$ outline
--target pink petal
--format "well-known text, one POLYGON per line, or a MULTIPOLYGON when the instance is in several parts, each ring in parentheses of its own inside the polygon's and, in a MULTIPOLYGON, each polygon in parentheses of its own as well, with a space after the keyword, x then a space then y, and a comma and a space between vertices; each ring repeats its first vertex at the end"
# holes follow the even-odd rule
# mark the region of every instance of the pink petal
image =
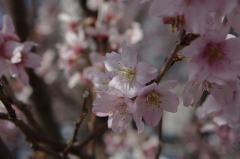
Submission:
POLYGON ((211 93, 217 102, 224 104, 230 102, 233 98, 233 92, 234 90, 226 85, 224 86, 213 85, 213 87, 212 85, 213 89, 211 89, 211 93))
POLYGON ((199 107, 196 112, 196 114, 199 118, 203 118, 207 116, 209 114, 214 112, 218 112, 221 111, 222 107, 214 98, 212 95, 209 95, 206 100, 203 104, 202 107, 199 107))
POLYGON ((27 54, 27 58, 24 62, 24 64, 26 67, 33 68, 37 68, 41 66, 42 58, 38 55, 33 53, 29 53, 27 54))
POLYGON ((135 116, 133 116, 133 118, 136 124, 138 131, 138 133, 141 133, 144 129, 144 124, 142 120, 142 118, 143 117, 139 118, 135 116))
POLYGON ((136 77, 137 81, 141 84, 147 84, 145 83, 149 82, 157 77, 158 73, 158 70, 151 65, 151 64, 143 62, 139 62, 137 65, 136 70, 137 74, 136 72, 136 77))
POLYGON ((159 111, 148 111, 143 115, 145 116, 143 116, 146 123, 148 125, 155 127, 159 122, 162 116, 162 109, 159 109, 159 111))
POLYGON ((119 61, 120 61, 121 57, 121 55, 115 52, 110 52, 112 53, 108 53, 107 52, 106 57, 103 58, 104 63, 106 68, 109 72, 113 72, 117 70, 119 61))
POLYGON ((114 77, 109 83, 109 88, 114 88, 118 89, 125 95, 130 98, 131 98, 135 97, 140 90, 143 86, 144 85, 139 84, 137 81, 133 80, 130 82, 126 80, 122 80, 122 76, 120 75, 118 75, 114 77))
POLYGON ((182 54, 187 57, 191 57, 199 53, 200 52, 206 47, 207 43, 206 39, 204 37, 200 37, 198 38, 192 42, 191 42, 189 46, 185 48, 182 54))
POLYGON ((138 96, 135 101, 134 105, 135 109, 136 110, 134 114, 136 115, 134 116, 141 117, 145 114, 146 111, 147 113, 147 105, 145 104, 146 102, 146 98, 144 97, 140 97, 138 96))
POLYGON ((197 34, 204 34, 209 26, 207 24, 209 18, 211 18, 208 13, 204 5, 197 1, 195 1, 195 3, 188 5, 187 8, 183 8, 185 9, 184 17, 185 15, 186 25, 186 29, 191 32, 197 34), (196 16, 197 18, 199 20, 196 20, 196 16))
POLYGON ((236 32, 240 33, 240 22, 239 24, 240 16, 240 7, 237 5, 236 7, 231 13, 227 14, 227 17, 228 21, 232 27, 233 27, 236 32))
POLYGON ((157 87, 158 87, 156 83, 155 82, 150 85, 148 85, 144 87, 139 91, 138 96, 144 96, 149 93, 149 92, 153 90, 157 87))
POLYGON ((127 45, 127 43, 128 42, 124 41, 122 43, 122 49, 121 58, 123 62, 124 63, 125 63, 132 66, 133 68, 137 63, 137 51, 135 47, 135 45, 131 44, 133 45, 127 45))
POLYGON ((226 53, 231 60, 234 61, 238 61, 240 60, 240 56, 239 52, 240 48, 240 39, 238 38, 231 38, 225 41, 225 43, 226 53))
POLYGON ((164 81, 159 84, 158 88, 162 90, 169 90, 174 88, 178 86, 178 81, 176 80, 166 80, 168 81, 164 81))
POLYGON ((5 33, 14 33, 15 29, 15 28, 12 21, 11 17, 8 15, 4 15, 3 18, 3 23, 2 32, 5 33))
POLYGON ((207 79, 208 76, 210 75, 209 66, 205 59, 201 59, 198 55, 195 55, 190 61, 187 68, 188 69, 189 77, 190 80, 197 80, 198 82, 202 82, 207 79))
POLYGON ((29 81, 28 75, 27 75, 23 66, 19 65, 18 67, 19 73, 20 78, 24 85, 27 85, 29 81))
POLYGON ((132 117, 129 115, 124 116, 119 114, 118 114, 114 116, 112 122, 112 129, 114 132, 118 132, 120 133, 127 128, 130 124, 132 120, 132 117))
POLYGON ((117 101, 116 97, 109 95, 104 95, 100 97, 101 98, 96 99, 93 101, 93 105, 92 112, 96 115, 101 117, 106 116, 108 116, 110 112, 114 110, 114 108, 111 103, 113 103, 116 99, 117 101))
POLYGON ((202 93, 201 88, 201 83, 196 82, 196 81, 191 80, 189 81, 188 81, 184 88, 183 93, 182 91, 183 104, 184 106, 188 106, 195 103, 196 102, 200 99, 202 93))
POLYGON ((150 15, 157 16, 173 16, 180 8, 179 9, 180 5, 179 1, 180 2, 181 1, 171 0, 155 0, 152 5, 150 9, 150 15))
POLYGON ((9 58, 11 58, 13 55, 14 50, 15 52, 18 51, 22 51, 23 47, 24 46, 20 43, 13 41, 7 41, 4 46, 4 54, 9 58))
POLYGON ((19 74, 18 68, 16 64, 9 64, 9 71, 12 77, 14 77, 14 78, 18 76, 19 74))
POLYGON ((178 108, 177 108, 180 102, 179 103, 179 99, 178 96, 172 93, 173 92, 167 92, 169 93, 165 93, 164 96, 161 97, 162 102, 163 101, 160 106, 166 111, 170 112, 175 113, 177 112, 178 108))
POLYGON ((31 47, 37 46, 37 44, 31 41, 27 41, 23 43, 24 47, 23 48, 23 52, 28 52, 33 48, 31 47))

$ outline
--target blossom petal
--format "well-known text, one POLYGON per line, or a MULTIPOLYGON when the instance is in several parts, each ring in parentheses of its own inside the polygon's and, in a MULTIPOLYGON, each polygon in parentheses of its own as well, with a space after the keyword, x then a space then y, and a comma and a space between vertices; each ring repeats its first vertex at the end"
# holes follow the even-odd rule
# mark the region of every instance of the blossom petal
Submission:
POLYGON ((146 112, 143 117, 144 117, 144 119, 147 125, 149 125, 155 127, 159 122, 162 116, 162 109, 159 109, 159 111, 153 111, 151 110, 146 112))
POLYGON ((136 72, 136 77, 137 81, 141 84, 146 84, 146 83, 151 81, 152 80, 157 77, 158 73, 158 70, 151 65, 151 64, 143 62, 139 62, 137 65, 136 70, 137 74, 136 72))
POLYGON ((184 88, 183 93, 182 91, 183 104, 184 106, 188 106, 195 103, 195 102, 199 100, 202 94, 201 87, 200 88, 201 84, 201 83, 200 83, 192 80, 188 81, 184 88))
POLYGON ((122 43, 122 49, 121 58, 123 62, 124 63, 125 63, 132 66, 133 68, 137 63, 137 52, 136 48, 134 44, 130 45, 127 45, 127 43, 128 42, 124 41, 122 43))
POLYGON ((127 128, 130 124, 132 120, 132 117, 129 115, 124 116, 119 114, 118 114, 114 116, 112 122, 112 129, 114 132, 118 132, 120 133, 127 128))
POLYGON ((24 64, 26 67, 33 68, 37 68, 41 66, 41 64, 42 58, 38 55, 34 53, 29 53, 27 54, 27 58, 24 62, 24 64))
POLYGON ((15 28, 12 21, 11 17, 8 15, 4 15, 3 17, 3 21, 2 32, 5 33, 14 33, 15 29, 15 28))
POLYGON ((168 81, 164 81, 160 83, 158 87, 160 88, 158 89, 165 90, 169 90, 174 88, 178 86, 178 81, 176 80, 166 80, 168 81))
POLYGON ((118 64, 121 58, 120 54, 119 54, 115 52, 110 52, 112 53, 107 53, 105 58, 104 56, 103 59, 106 69, 110 72, 113 72, 117 70, 118 66, 118 64))

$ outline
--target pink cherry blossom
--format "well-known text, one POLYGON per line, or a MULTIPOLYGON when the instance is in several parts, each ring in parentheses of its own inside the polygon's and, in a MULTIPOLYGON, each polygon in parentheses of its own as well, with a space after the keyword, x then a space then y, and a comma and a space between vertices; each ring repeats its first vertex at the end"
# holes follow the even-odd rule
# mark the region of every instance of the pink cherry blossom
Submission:
POLYGON ((211 19, 210 14, 209 16, 207 8, 207 4, 205 1, 195 0, 190 0, 192 1, 186 0, 155 0, 151 7, 150 12, 151 15, 162 17, 165 24, 172 24, 173 31, 176 27, 179 31, 179 29, 183 28, 190 32, 198 34, 204 34, 209 26, 211 19))
POLYGON ((132 120, 133 119, 134 119, 138 128, 139 133, 143 131, 144 125, 141 119, 141 117, 138 117, 133 114, 133 102, 131 99, 124 97, 124 96, 119 90, 115 89, 110 89, 112 90, 109 90, 103 95, 99 98, 95 100, 94 99, 92 112, 96 115, 101 117, 108 116, 109 116, 108 123, 108 127, 113 129, 112 130, 116 132, 121 132, 128 127, 132 120))
POLYGON ((138 116, 143 116, 144 119, 146 123, 147 124, 151 126, 156 126, 159 122, 162 116, 163 110, 174 113, 178 112, 177 111, 177 107, 179 104, 179 97, 168 90, 172 89, 177 86, 177 82, 175 81, 165 81, 158 85, 154 83, 145 87, 139 92, 138 96, 135 101, 134 108, 138 116))
POLYGON ((9 68, 10 74, 14 77, 19 77, 26 86, 28 83, 28 77, 24 69, 24 67, 32 68, 36 68, 41 66, 41 57, 38 55, 31 52, 30 51, 33 46, 36 46, 36 44, 32 42, 28 41, 23 43, 23 44, 16 42, 12 41, 8 41, 5 46, 5 53, 8 58, 10 58, 9 68))
POLYGON ((233 96, 233 92, 236 88, 238 83, 238 79, 237 77, 239 73, 238 68, 238 62, 240 58, 238 51, 240 48, 240 38, 232 38, 226 39, 229 28, 228 26, 224 26, 221 31, 217 30, 211 30, 204 35, 195 40, 184 50, 183 55, 191 58, 188 65, 189 80, 190 80, 184 89, 183 96, 185 105, 192 104, 200 98, 201 94, 198 94, 200 89, 210 91, 218 102, 229 102, 233 96), (192 95, 195 94, 196 96, 192 95))
POLYGON ((11 17, 8 15, 4 15, 3 18, 3 26, 1 32, 2 32, 4 36, 4 39, 5 41, 9 40, 20 41, 19 37, 15 34, 15 28, 12 21, 11 17))
POLYGON ((206 80, 202 82, 198 82, 197 80, 189 80, 186 84, 182 93, 183 101, 184 106, 194 105, 196 101, 197 102, 200 99, 203 92, 203 91, 207 91, 212 94, 219 103, 225 103, 230 102, 233 98, 233 93, 234 89, 228 86, 229 85, 224 83, 224 82, 220 84, 215 83, 215 81, 213 80, 206 80))
POLYGON ((128 46, 126 42, 122 42, 122 52, 121 54, 115 53, 117 52, 107 53, 105 58, 104 61, 105 66, 108 71, 115 74, 116 76, 110 81, 109 86, 109 87, 113 87, 118 89, 120 90, 126 95, 130 98, 134 97, 141 88, 148 82, 154 79, 157 75, 158 70, 155 68, 150 64, 142 62, 137 63, 137 53, 136 49, 134 45, 129 45, 128 46))
POLYGON ((233 128, 235 128, 239 127, 240 115, 240 111, 239 107, 240 101, 240 93, 239 89, 236 91, 234 91, 234 96, 232 101, 225 104, 218 103, 212 95, 209 95, 209 96, 203 104, 201 108, 200 106, 197 110, 196 114, 197 114, 199 118, 204 118, 208 116, 212 116, 215 123, 219 125, 219 126, 223 125, 227 125, 226 124, 233 128))
POLYGON ((226 16, 227 22, 233 27, 236 32, 240 32, 240 25, 238 22, 240 19, 240 1, 236 0, 209 0, 207 1, 208 7, 209 12, 214 12, 216 17, 218 18, 218 21, 214 23, 222 23, 224 16, 226 16))

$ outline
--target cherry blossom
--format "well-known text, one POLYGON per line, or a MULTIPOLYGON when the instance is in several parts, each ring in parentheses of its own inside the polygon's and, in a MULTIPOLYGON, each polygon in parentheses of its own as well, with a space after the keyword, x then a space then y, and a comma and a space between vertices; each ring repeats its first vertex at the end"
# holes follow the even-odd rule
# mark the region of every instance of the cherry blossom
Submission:
POLYGON ((122 42, 122 52, 121 54, 115 53, 117 52, 107 53, 105 59, 104 57, 104 62, 106 69, 110 72, 115 74, 116 76, 110 81, 109 86, 109 87, 113 87, 118 89, 122 91, 124 94, 130 98, 134 97, 141 88, 148 82, 154 79, 157 75, 158 70, 155 68, 150 64, 142 62, 137 63, 137 53, 136 49, 134 45, 129 45, 128 46, 126 42, 122 42))
POLYGON ((41 66, 41 57, 38 55, 31 52, 30 51, 33 46, 35 46, 37 45, 33 42, 28 41, 23 43, 23 44, 17 42, 11 41, 6 42, 5 51, 6 56, 10 58, 9 68, 10 74, 14 77, 18 77, 22 80, 23 84, 27 85, 28 83, 28 77, 24 69, 24 67, 33 68, 37 68, 41 66))
POLYGON ((174 31, 175 28, 179 29, 178 30, 183 28, 190 32, 198 34, 204 34, 209 26, 211 19, 207 9, 208 5, 205 1, 195 0, 177 0, 179 1, 173 0, 155 0, 151 7, 150 12, 151 15, 162 17, 165 24, 171 24, 174 31))
POLYGON ((138 130, 139 133, 143 131, 144 125, 140 117, 135 116, 133 113, 133 102, 131 99, 124 97, 124 96, 119 90, 115 89, 110 89, 103 95, 99 98, 95 100, 94 99, 92 112, 96 115, 101 117, 108 116, 109 116, 108 121, 108 127, 113 129, 112 130, 116 132, 121 132, 128 127, 132 120, 133 118, 136 123, 138 130))
POLYGON ((172 89, 177 86, 177 82, 175 81, 165 81, 158 85, 154 83, 143 88, 138 94, 138 96, 135 101, 134 108, 136 110, 136 114, 141 117, 142 115, 147 125, 156 126, 159 122, 162 116, 163 110, 174 113, 178 112, 177 111, 177 107, 179 104, 179 97, 168 90, 172 89))
POLYGON ((189 81, 184 89, 183 94, 184 105, 189 106, 187 105, 192 104, 199 99, 202 94, 197 91, 203 90, 210 91, 218 102, 229 102, 233 96, 233 91, 237 88, 238 81, 237 77, 239 73, 237 64, 240 59, 238 52, 240 45, 240 39, 229 36, 230 38, 226 39, 229 31, 229 26, 223 26, 221 32, 218 30, 212 30, 208 31, 205 35, 200 37, 192 42, 189 47, 184 50, 183 55, 187 57, 191 57, 188 65, 189 81), (193 91, 196 96, 194 98, 193 91))

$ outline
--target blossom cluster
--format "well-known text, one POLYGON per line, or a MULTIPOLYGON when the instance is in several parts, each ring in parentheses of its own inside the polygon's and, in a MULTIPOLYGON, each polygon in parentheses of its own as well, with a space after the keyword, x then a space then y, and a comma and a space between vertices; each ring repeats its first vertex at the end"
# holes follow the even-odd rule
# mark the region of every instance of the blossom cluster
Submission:
POLYGON ((238 34, 240 30, 239 22, 240 18, 240 5, 239 1, 235 0, 225 1, 227 0, 211 0, 207 1, 193 0, 189 1, 187 0, 173 1, 155 0, 150 10, 151 15, 162 17, 164 23, 172 25, 173 30, 178 29, 176 30, 184 29, 188 32, 200 35, 188 47, 183 50, 182 54, 186 57, 190 58, 187 68, 189 76, 189 80, 186 85, 182 93, 183 103, 186 106, 193 105, 200 99, 203 92, 206 91, 211 94, 205 102, 202 107, 198 109, 197 114, 199 118, 212 117, 219 128, 216 128, 215 131, 219 130, 223 130, 222 127, 226 127, 230 130, 226 133, 231 137, 231 142, 236 142, 240 141, 239 134, 240 127, 239 123, 240 119, 240 111, 239 107, 240 103, 238 99, 239 89, 239 82, 240 40, 239 38, 229 34, 231 26, 238 34))
POLYGON ((14 26, 10 16, 4 14, 3 19, 3 23, 2 28, 0 32, 0 46, 1 51, 0 56, 0 76, 2 76, 7 66, 12 77, 15 77, 20 78, 24 85, 28 85, 28 77, 25 71, 25 67, 31 68, 35 68, 40 67, 41 63, 41 57, 38 55, 31 52, 32 47, 38 45, 32 41, 28 41, 21 43, 19 37, 16 35, 14 26))
POLYGON ((128 45, 125 41, 122 44, 122 52, 120 53, 115 52, 107 53, 103 60, 105 67, 105 72, 101 72, 102 76, 98 76, 96 75, 94 80, 99 81, 95 85, 100 96, 93 103, 93 113, 99 116, 108 116, 108 127, 113 129, 113 131, 120 132, 126 128, 131 123, 132 119, 135 121, 139 133, 143 131, 144 125, 142 118, 144 118, 145 123, 151 126, 156 126, 159 122, 162 116, 163 110, 174 113, 177 112, 177 107, 179 104, 179 100, 176 94, 169 91, 178 85, 177 81, 172 80, 163 82, 158 85, 154 82, 151 84, 147 84, 151 81, 155 79, 158 74, 158 70, 148 63, 142 62, 137 62, 137 51, 135 45, 128 45))

